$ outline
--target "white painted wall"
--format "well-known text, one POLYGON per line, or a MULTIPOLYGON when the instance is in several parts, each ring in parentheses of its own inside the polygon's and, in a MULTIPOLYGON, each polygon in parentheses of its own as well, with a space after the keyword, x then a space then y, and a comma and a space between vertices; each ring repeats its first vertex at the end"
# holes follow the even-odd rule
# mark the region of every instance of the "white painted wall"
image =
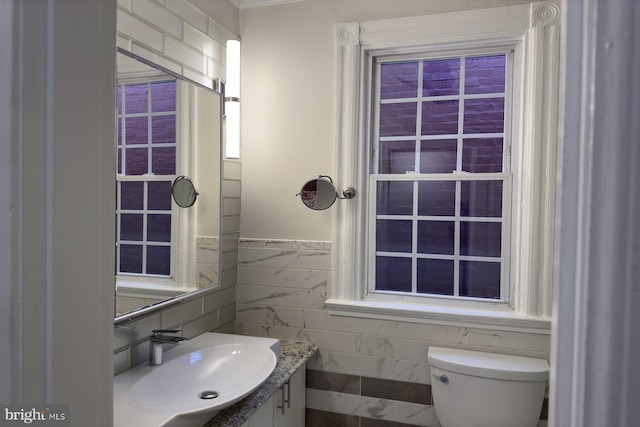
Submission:
MULTIPOLYGON (((296 196, 305 181, 313 175, 326 174, 334 175, 334 161, 336 93, 335 27, 336 23, 439 13, 529 3, 529 0, 404 0, 400 1, 378 0, 310 0, 302 2, 270 7, 244 9, 240 11, 240 27, 242 39, 242 158, 243 164, 242 197, 242 237, 314 240, 332 240, 333 209, 321 212, 308 210, 296 196)), ((342 188, 351 183, 336 183, 342 188)))
POLYGON ((220 95, 201 88, 193 88, 194 102, 193 132, 196 143, 194 155, 195 163, 195 184, 199 195, 195 205, 196 213, 196 236, 208 236, 219 237, 220 231, 220 215, 221 145, 221 121, 219 121, 221 105, 220 95))

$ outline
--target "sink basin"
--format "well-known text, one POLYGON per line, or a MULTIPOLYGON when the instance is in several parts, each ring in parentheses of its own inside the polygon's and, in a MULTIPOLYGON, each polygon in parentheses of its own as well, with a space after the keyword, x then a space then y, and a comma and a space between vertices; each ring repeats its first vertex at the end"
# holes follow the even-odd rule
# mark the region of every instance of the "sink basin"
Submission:
POLYGON ((222 408, 237 402, 258 387, 272 372, 276 364, 276 358, 273 352, 268 348, 254 344, 243 343, 220 345, 211 347, 184 355, 161 366, 146 375, 132 388, 129 399, 132 406, 151 411, 175 412, 192 414, 204 411, 211 412, 212 407, 222 408))
POLYGON ((139 426, 150 425, 179 426, 200 425, 221 410, 237 402, 248 395, 267 379, 274 369, 277 361, 277 357, 268 342, 258 341, 252 343, 251 337, 242 337, 235 342, 230 334, 223 339, 215 340, 211 336, 224 334, 202 334, 206 337, 195 339, 166 352, 164 364, 152 367, 145 364, 124 372, 114 378, 114 425, 139 426))

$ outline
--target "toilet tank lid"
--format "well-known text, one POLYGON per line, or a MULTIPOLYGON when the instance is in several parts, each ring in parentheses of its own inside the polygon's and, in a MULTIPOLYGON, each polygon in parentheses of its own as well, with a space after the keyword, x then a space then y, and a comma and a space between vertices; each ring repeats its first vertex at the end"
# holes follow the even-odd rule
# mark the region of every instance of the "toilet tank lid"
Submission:
POLYGON ((549 365, 546 360, 533 358, 449 348, 429 347, 428 354, 428 361, 431 366, 453 372, 481 377, 517 381, 539 381, 548 379, 549 371, 549 365))

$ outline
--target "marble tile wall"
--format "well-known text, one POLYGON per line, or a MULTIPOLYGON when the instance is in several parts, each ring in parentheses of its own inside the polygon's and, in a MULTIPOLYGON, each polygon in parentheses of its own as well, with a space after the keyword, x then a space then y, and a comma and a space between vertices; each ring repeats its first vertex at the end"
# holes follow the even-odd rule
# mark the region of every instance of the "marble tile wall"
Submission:
POLYGON ((233 333, 236 310, 235 299, 235 290, 234 286, 222 287, 210 294, 156 312, 114 328, 114 376, 140 363, 145 363, 149 357, 149 337, 154 329, 177 329, 182 331, 182 336, 192 338, 205 332, 233 333))
POLYGON ((219 237, 215 236, 197 236, 195 244, 196 245, 195 268, 195 281, 196 287, 200 289, 219 284, 219 237))
MULTIPOLYGON (((324 303, 328 297, 331 268, 331 242, 249 239, 239 239, 236 332, 241 334, 311 341, 319 346, 318 354, 308 362, 307 367, 315 375, 326 373, 352 375, 360 383, 370 384, 374 380, 389 380, 407 383, 409 388, 427 391, 430 381, 427 350, 430 345, 434 345, 510 354, 548 359, 550 347, 549 335, 423 324, 330 315, 324 303)), ((313 417, 339 417, 346 426, 352 420, 369 425, 403 425, 438 426, 437 418, 430 401, 401 398, 394 399, 368 391, 341 390, 333 388, 307 385, 307 423, 313 425, 313 417)))

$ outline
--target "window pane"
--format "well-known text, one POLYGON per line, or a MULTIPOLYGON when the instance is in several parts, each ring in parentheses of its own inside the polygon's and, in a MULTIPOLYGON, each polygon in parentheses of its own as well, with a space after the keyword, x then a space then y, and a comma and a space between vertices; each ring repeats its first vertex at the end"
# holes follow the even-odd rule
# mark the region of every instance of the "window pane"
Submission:
POLYGON ((380 105, 380 131, 379 133, 381 137, 394 136, 412 136, 416 134, 417 107, 417 103, 413 102, 409 103, 402 103, 384 104, 380 105))
POLYGON ((457 161, 457 142, 454 138, 447 140, 425 140, 421 141, 420 150, 420 173, 450 173, 456 169, 457 161))
POLYGON ((176 118, 173 114, 169 116, 155 116, 151 118, 152 122, 152 143, 154 144, 165 143, 176 144, 176 118))
POLYGON ((423 62, 423 96, 432 96, 455 95, 459 94, 460 63, 460 59, 448 59, 446 60, 432 60, 423 62))
POLYGON ((411 292, 412 284, 412 262, 410 258, 402 258, 384 257, 378 256, 376 259, 376 290, 389 290, 396 291, 411 292))
POLYGON ((418 62, 407 62, 405 63, 397 63, 381 64, 381 70, 380 87, 381 99, 404 98, 417 97, 418 87, 418 62))
POLYGON ((148 148, 127 148, 126 151, 126 168, 125 175, 140 175, 148 173, 148 148))
POLYGON ((454 262, 450 260, 417 259, 417 289, 418 293, 426 293, 446 295, 453 295, 454 291, 454 262))
POLYGON ((121 174, 123 173, 122 168, 122 151, 124 151, 120 148, 118 148, 117 153, 117 173, 121 174))
POLYGON ((461 216, 472 217, 502 217, 502 197, 504 185, 502 181, 463 181, 461 184, 461 216))
POLYGON ((466 58, 465 63, 465 93, 470 94, 495 93, 505 93, 505 87, 506 55, 499 55, 497 56, 490 56, 471 58, 466 58))
POLYGON ((139 210, 143 209, 143 202, 144 182, 120 182, 121 209, 126 210, 139 210))
POLYGON ((501 233, 502 223, 472 222, 468 222, 462 221, 460 224, 460 255, 498 257, 501 257, 501 233))
POLYGON ((147 257, 146 274, 154 274, 168 276, 170 275, 170 247, 166 246, 147 246, 147 257))
POLYGON ((137 241, 142 241, 143 237, 143 214, 121 214, 120 240, 137 241))
POLYGON ((142 273, 142 245, 136 245, 120 244, 119 247, 120 253, 119 272, 124 273, 142 273))
POLYGON ((149 214, 147 217, 147 237, 148 241, 163 242, 171 242, 171 214, 149 214))
POLYGON ((125 114, 140 113, 144 113, 148 111, 148 84, 139 84, 137 85, 129 85, 125 86, 125 114))
POLYGON ((377 209, 376 213, 379 215, 411 215, 413 211, 413 182, 409 181, 387 181, 387 182, 377 182, 377 209))
POLYGON ((116 99, 117 113, 119 116, 122 112, 122 100, 123 86, 117 86, 116 89, 116 99))
POLYGON ((422 103, 422 135, 454 135, 458 133, 458 110, 459 100, 445 100, 443 101, 427 101, 422 103))
POLYGON ((460 277, 459 292, 461 296, 500 299, 500 274, 501 264, 496 262, 460 261, 460 277))
POLYGON ((412 248, 412 221, 408 220, 376 220, 376 250, 386 252, 406 252, 410 253, 412 248))
POLYGON ((127 117, 125 120, 125 144, 131 145, 132 144, 148 144, 148 121, 147 117, 127 117))
POLYGON ((157 175, 172 175, 176 173, 176 151, 175 147, 160 147, 158 148, 153 148, 152 151, 153 173, 157 175))
POLYGON ((464 139, 463 146, 462 169, 467 172, 476 173, 487 173, 502 172, 503 154, 503 142, 502 138, 489 138, 487 139, 464 139))
POLYGON ((118 146, 122 145, 122 124, 123 120, 122 118, 118 118, 117 121, 117 144, 118 146))
POLYGON ((415 141, 381 141, 379 145, 379 173, 384 174, 401 174, 410 171, 415 171, 415 141))
POLYGON ((418 183, 418 215, 423 216, 451 216, 455 215, 455 193, 456 183, 453 181, 424 181, 418 183))
POLYGON ((464 109, 464 134, 483 133, 502 133, 504 130, 504 98, 488 98, 484 99, 471 99, 465 100, 464 109))
POLYGON ((150 210, 171 210, 171 182, 165 181, 167 182, 148 182, 148 204, 147 208, 150 210))
POLYGON ((152 108, 152 112, 161 112, 176 111, 176 82, 156 82, 151 85, 152 108))
POLYGON ((454 251, 454 221, 418 221, 418 237, 417 248, 419 253, 432 254, 440 254, 453 255, 454 251))

